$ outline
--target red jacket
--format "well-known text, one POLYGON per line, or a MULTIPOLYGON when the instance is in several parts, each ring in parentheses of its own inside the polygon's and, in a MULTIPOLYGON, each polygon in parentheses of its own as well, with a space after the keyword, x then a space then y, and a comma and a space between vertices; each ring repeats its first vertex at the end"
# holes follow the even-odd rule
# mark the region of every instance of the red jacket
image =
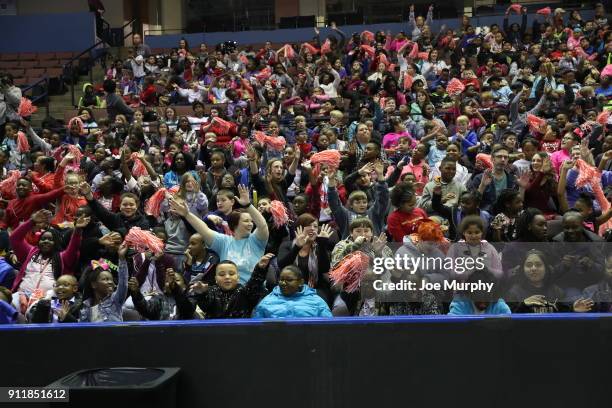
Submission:
POLYGON ((156 90, 154 86, 150 85, 140 93, 140 100, 147 106, 155 106, 157 103, 157 99, 156 90))
POLYGON ((416 232, 417 228, 415 221, 422 218, 427 218, 427 214, 422 209, 417 207, 411 213, 407 213, 397 210, 393 211, 388 217, 387 222, 387 227, 388 233, 392 236, 393 242, 398 242, 402 243, 404 236, 409 235, 416 232))
POLYGON ((31 194, 27 197, 22 199, 18 198, 10 200, 5 212, 4 220, 0 221, 0 228, 5 229, 9 228, 13 229, 17 227, 20 222, 28 220, 33 213, 53 201, 60 197, 64 194, 64 188, 59 188, 43 194, 31 194))

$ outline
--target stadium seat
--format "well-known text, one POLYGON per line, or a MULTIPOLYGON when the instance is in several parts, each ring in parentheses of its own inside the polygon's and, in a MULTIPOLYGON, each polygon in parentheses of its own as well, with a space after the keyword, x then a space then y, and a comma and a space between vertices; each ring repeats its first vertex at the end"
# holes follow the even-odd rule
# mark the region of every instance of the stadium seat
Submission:
POLYGON ((19 60, 22 61, 34 61, 38 59, 38 55, 35 53, 20 53, 19 56, 19 60))
POLYGON ((57 58, 56 53, 52 52, 48 53, 42 53, 38 54, 38 59, 42 61, 43 60, 57 60, 57 58))
POLYGON ((11 74, 14 78, 24 77, 24 72, 26 71, 22 68, 14 68, 12 69, 8 69, 7 72, 11 74))
POLYGON ((26 78, 15 78, 14 81, 14 85, 17 86, 23 86, 27 84, 27 82, 26 78))
POLYGON ((0 56, 0 61, 18 61, 19 59, 19 54, 17 53, 1 53, 0 56))
POLYGON ((18 66, 26 69, 34 68, 38 68, 39 66, 39 62, 37 61, 31 61, 27 60, 29 61, 20 61, 18 66))
POLYGON ((25 73, 25 76, 31 78, 39 78, 43 76, 45 72, 45 69, 43 68, 36 68, 32 69, 28 69, 25 73))
POLYGON ((75 55, 71 52, 57 52, 56 55, 57 58, 63 60, 70 60, 75 55))
POLYGON ((50 77, 48 78, 57 78, 63 75, 63 69, 61 68, 49 68, 46 70, 46 74, 50 77))
POLYGON ((2 70, 6 70, 10 69, 19 68, 18 64, 20 64, 16 61, 1 61, 0 59, 0 69, 2 70))
POLYGON ((54 68, 59 67, 61 66, 58 60, 40 60, 42 61, 38 61, 38 67, 43 68, 54 68))

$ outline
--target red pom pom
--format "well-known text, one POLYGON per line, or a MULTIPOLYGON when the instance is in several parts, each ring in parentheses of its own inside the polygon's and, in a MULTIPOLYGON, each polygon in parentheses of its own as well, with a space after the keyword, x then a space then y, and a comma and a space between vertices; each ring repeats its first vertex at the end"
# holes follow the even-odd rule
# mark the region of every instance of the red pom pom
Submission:
POLYGON ((336 284, 339 284, 343 286, 343 290, 349 293, 355 292, 359 289, 362 278, 366 274, 369 264, 370 259, 367 255, 360 251, 356 251, 343 258, 329 274, 330 279, 336 284))
POLYGON ((288 214, 286 208, 282 202, 277 200, 273 200, 270 204, 271 205, 270 210, 275 228, 279 228, 287 224, 289 220, 288 214))
POLYGON ((544 7, 546 8, 542 8, 536 11, 536 14, 544 15, 546 16, 551 14, 552 12, 551 8, 549 7, 544 7))
POLYGON ((8 174, 7 178, 0 182, 0 195, 5 199, 15 198, 16 185, 18 181, 21 176, 21 172, 17 170, 10 170, 8 174))
POLYGON ((404 90, 410 90, 412 86, 413 82, 413 77, 405 73, 403 83, 404 90))
POLYGON ((168 191, 164 188, 161 188, 155 192, 147 201, 145 207, 145 213, 156 218, 160 217, 161 211, 161 205, 165 198, 168 191))
POLYGON ((340 152, 334 149, 329 149, 313 154, 310 159, 311 163, 314 165, 313 172, 315 177, 319 176, 321 169, 321 165, 326 165, 333 171, 337 170, 340 164, 341 158, 340 152))
POLYGON ((268 66, 255 75, 255 77, 259 82, 267 80, 272 74, 271 68, 268 66))
POLYGON ((23 153, 29 152, 30 148, 30 146, 27 137, 24 132, 20 131, 18 132, 17 141, 17 148, 18 152, 23 153))
POLYGON ((285 44, 283 48, 284 48, 285 57, 289 59, 294 59, 296 55, 294 48, 289 44, 285 44))
POLYGON ((521 13, 522 7, 522 5, 520 4, 513 4, 508 8, 510 9, 517 13, 521 13))
POLYGON ((365 44, 360 47, 370 58, 373 58, 375 54, 375 50, 372 46, 366 45, 365 44))
POLYGON ((138 152, 133 152, 130 157, 133 161, 134 163, 132 169, 132 173, 135 179, 136 178, 148 175, 148 172, 145 166, 138 158, 138 152))
POLYGON ((129 246, 134 247, 137 251, 142 252, 149 250, 155 254, 162 254, 164 250, 164 245, 163 241, 153 234, 152 232, 143 230, 138 227, 132 227, 129 231, 124 240, 124 242, 129 246))
POLYGON ((255 139, 263 146, 267 146, 273 150, 281 151, 280 150, 284 149, 285 145, 286 145, 286 141, 283 137, 279 136, 275 137, 266 135, 264 132, 259 131, 255 131, 254 134, 255 139))
POLYGON ((531 114, 527 114, 526 120, 529 127, 532 132, 546 133, 547 121, 544 119, 531 114))
POLYGON ((331 52, 331 43, 329 39, 326 39, 322 45, 321 50, 321 55, 326 54, 331 52))
POLYGON ((214 117, 212 120, 218 124, 221 129, 223 129, 224 134, 227 134, 229 131, 232 125, 232 123, 218 117, 214 117))
POLYGON ((373 42, 375 37, 374 33, 366 30, 361 33, 362 40, 363 39, 365 42, 369 43, 373 42))
POLYGON ((419 49, 418 45, 417 43, 413 43, 413 47, 410 52, 409 54, 409 58, 411 59, 415 59, 418 57, 419 49))
POLYGON ((606 109, 604 109, 597 117, 597 122, 600 124, 605 126, 607 123, 610 117, 610 111, 606 109))
POLYGON ((23 118, 31 116, 31 115, 37 111, 37 107, 34 105, 32 103, 28 98, 22 97, 18 109, 18 115, 22 117, 23 118))
POLYGON ((456 78, 452 78, 449 82, 446 89, 448 94, 453 96, 458 95, 459 95, 465 90, 465 86, 460 80, 456 78))
POLYGON ((612 64, 609 64, 605 66, 601 73, 601 76, 612 76, 612 64))
POLYGON ((429 56, 429 52, 418 52, 417 55, 416 59, 427 60, 428 60, 429 56))
POLYGON ((309 43, 303 43, 302 46, 307 49, 309 53, 314 55, 319 54, 320 50, 315 47, 309 43))

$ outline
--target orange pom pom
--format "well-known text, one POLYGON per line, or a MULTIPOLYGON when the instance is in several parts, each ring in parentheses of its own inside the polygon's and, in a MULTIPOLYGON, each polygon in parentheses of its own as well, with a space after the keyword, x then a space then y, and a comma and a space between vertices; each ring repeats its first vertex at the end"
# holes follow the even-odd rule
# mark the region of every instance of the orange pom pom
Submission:
POLYGON ((341 260, 334 269, 330 271, 329 276, 332 281, 336 284, 341 284, 347 293, 353 293, 359 289, 362 278, 366 273, 369 265, 370 259, 367 255, 360 251, 356 251, 348 255, 341 260))
POLYGON ((163 241, 153 234, 152 232, 143 230, 138 227, 132 227, 129 231, 123 242, 130 246, 135 248, 137 251, 142 252, 149 250, 155 254, 162 254, 164 250, 164 245, 163 241))

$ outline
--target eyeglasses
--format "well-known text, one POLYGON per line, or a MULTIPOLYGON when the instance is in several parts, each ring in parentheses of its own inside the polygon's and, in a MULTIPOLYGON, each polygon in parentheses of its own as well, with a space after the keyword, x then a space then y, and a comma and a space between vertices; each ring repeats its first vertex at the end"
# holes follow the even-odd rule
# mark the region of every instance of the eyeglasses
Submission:
POLYGON ((294 281, 298 281, 301 279, 295 278, 288 279, 284 278, 286 279, 279 279, 279 283, 282 282, 286 283, 290 283, 294 281))

